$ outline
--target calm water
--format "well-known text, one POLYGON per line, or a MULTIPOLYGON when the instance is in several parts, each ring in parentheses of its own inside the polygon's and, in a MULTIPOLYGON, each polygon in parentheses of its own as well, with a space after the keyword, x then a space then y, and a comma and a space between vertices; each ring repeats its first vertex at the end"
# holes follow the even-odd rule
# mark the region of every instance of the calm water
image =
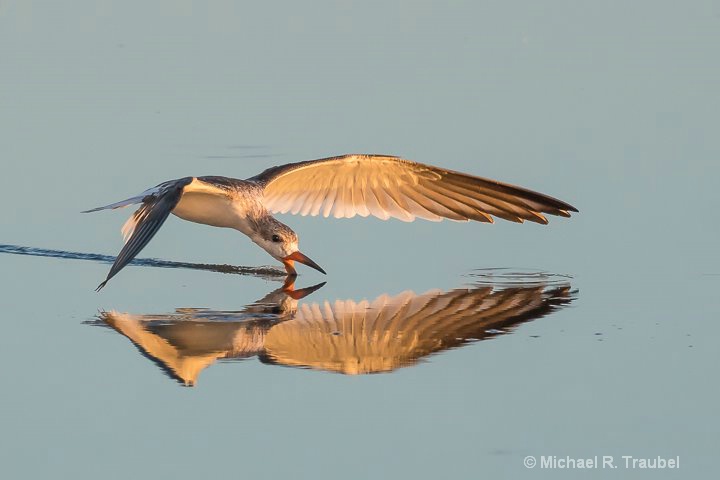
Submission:
POLYGON ((326 2, 253 5, 231 2, 47 2, 11 1, 0 4, 0 158, 4 188, 0 189, 1 374, 0 465, 6 478, 194 478, 201 477, 314 478, 706 478, 715 472, 719 430, 716 338, 720 333, 717 184, 720 173, 720 8, 713 2, 566 3, 326 2), (283 217, 300 235, 302 250, 329 271, 327 277, 305 268, 290 295, 272 269, 244 269, 272 264, 272 259, 238 233, 170 220, 140 256, 147 260, 126 269, 100 293, 93 292, 122 243, 119 230, 129 211, 79 215, 80 210, 119 200, 165 180, 190 175, 252 176, 268 166, 349 152, 387 153, 523 185, 569 201, 581 211, 570 219, 552 218, 550 225, 415 223, 283 217), (526 456, 588 457, 612 455, 621 468, 566 471, 524 467, 526 456), (622 468, 621 456, 680 458, 680 470, 641 471, 622 468))

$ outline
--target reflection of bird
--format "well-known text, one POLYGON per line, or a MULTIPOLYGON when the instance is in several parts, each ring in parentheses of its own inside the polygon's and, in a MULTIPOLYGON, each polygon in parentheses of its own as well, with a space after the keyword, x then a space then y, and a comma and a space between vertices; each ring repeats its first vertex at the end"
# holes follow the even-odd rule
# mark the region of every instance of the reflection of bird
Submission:
POLYGON ((206 309, 178 309, 174 315, 136 315, 114 312, 103 312, 100 316, 103 324, 108 325, 131 340, 141 352, 156 363, 170 376, 189 386, 194 385, 200 372, 219 359, 241 359, 254 356, 262 351, 266 332, 272 324, 291 318, 297 308, 297 301, 324 286, 324 282, 307 288, 296 290, 290 280, 281 288, 271 292, 261 299, 237 311, 218 312, 206 309))
POLYGON ((246 180, 215 176, 187 177, 162 183, 134 197, 86 212, 118 208, 139 203, 143 204, 125 224, 122 229, 126 242, 100 289, 143 249, 171 213, 187 221, 239 230, 284 265, 289 275, 295 275, 294 260, 326 273, 321 267, 298 250, 298 238, 295 232, 272 216, 270 212, 342 218, 371 215, 383 219, 392 217, 407 221, 422 218, 435 221, 445 218, 461 221, 493 222, 493 216, 516 222, 529 221, 546 224, 545 214, 567 216, 577 211, 573 206, 551 197, 519 187, 390 156, 372 155, 347 155, 274 167, 246 180))
POLYGON ((296 301, 323 285, 293 291, 291 285, 271 293, 262 300, 236 312, 220 312, 201 309, 184 309, 170 315, 136 315, 107 312, 101 315, 102 322, 129 338, 140 350, 183 384, 194 385, 200 372, 218 359, 245 358, 257 355, 267 363, 353 374, 385 372, 411 365, 430 354, 509 332, 521 323, 542 317, 570 303, 575 298, 568 285, 549 287, 538 285, 504 288, 477 286, 445 292, 437 290, 418 295, 408 292, 394 296, 382 295, 371 302, 340 301, 298 305, 296 301))

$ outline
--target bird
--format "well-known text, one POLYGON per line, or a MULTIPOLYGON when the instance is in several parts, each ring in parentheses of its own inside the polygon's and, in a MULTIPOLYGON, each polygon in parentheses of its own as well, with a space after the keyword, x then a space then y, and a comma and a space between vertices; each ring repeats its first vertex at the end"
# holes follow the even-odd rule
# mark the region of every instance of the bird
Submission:
POLYGON ((432 221, 451 220, 493 223, 493 217, 521 223, 525 220, 541 224, 548 224, 545 214, 567 217, 578 210, 570 204, 547 195, 518 186, 388 155, 368 154, 349 154, 275 166, 245 180, 221 176, 186 177, 161 183, 125 200, 81 212, 87 213, 142 204, 122 227, 125 244, 116 258, 106 278, 95 290, 100 290, 144 248, 171 214, 187 221, 240 231, 284 266, 288 276, 296 276, 295 261, 326 274, 325 270, 298 249, 298 236, 292 229, 275 218, 272 214, 281 213, 341 218, 374 216, 383 220, 394 218, 407 222, 420 218, 432 221))

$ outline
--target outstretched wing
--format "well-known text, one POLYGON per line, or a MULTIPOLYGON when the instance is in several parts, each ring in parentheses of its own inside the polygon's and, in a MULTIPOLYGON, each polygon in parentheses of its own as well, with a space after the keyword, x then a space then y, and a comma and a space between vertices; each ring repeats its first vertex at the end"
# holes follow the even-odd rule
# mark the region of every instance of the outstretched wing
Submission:
POLYGON ((447 218, 459 221, 473 220, 492 223, 494 216, 516 222, 527 220, 543 224, 548 223, 543 213, 567 217, 578 210, 569 204, 549 196, 520 187, 394 157, 379 155, 346 155, 274 167, 250 179, 264 188, 264 205, 273 212, 294 214, 342 218, 373 215, 384 220, 393 217, 405 221, 413 221, 416 217, 437 221, 447 218))
MULTIPOLYGON (((97 287, 96 292, 101 289, 144 248, 163 224, 182 196, 184 187, 192 182, 192 177, 185 178, 164 183, 147 192, 153 191, 142 199, 142 205, 126 223, 123 227, 123 232, 126 238, 126 243, 116 258, 105 280, 97 287)), ((126 202, 133 200, 129 198, 126 202)), ((108 208, 118 208, 112 206, 108 208)), ((96 211, 101 209, 90 210, 96 211)))

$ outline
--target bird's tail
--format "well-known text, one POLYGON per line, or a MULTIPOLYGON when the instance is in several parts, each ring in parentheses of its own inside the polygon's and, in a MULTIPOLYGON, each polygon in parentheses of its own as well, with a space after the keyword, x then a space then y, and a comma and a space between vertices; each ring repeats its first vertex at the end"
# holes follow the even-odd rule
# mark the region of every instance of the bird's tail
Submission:
POLYGON ((158 192, 159 190, 159 186, 147 190, 138 195, 124 200, 101 207, 97 207, 89 210, 83 211, 80 213, 90 213, 103 210, 112 209, 123 208, 130 205, 142 203, 144 199, 148 196, 158 192))

